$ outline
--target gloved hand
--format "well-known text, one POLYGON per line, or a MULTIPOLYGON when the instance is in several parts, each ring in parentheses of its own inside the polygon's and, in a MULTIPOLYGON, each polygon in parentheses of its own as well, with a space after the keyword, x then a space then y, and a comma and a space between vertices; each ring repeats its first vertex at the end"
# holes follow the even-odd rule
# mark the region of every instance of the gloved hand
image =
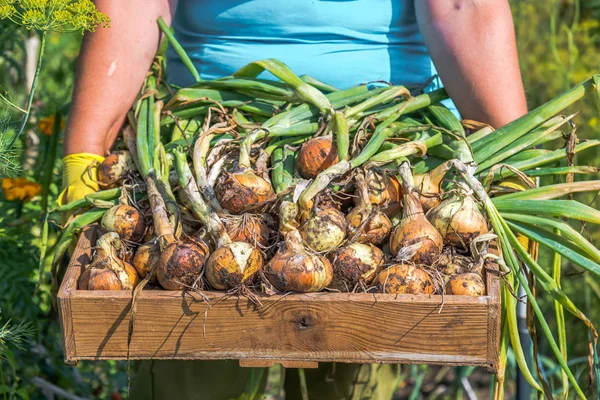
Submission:
POLYGON ((99 188, 97 181, 97 166, 105 159, 102 156, 90 153, 79 153, 65 156, 63 159, 63 180, 62 184, 63 190, 58 198, 59 205, 67 204, 72 201, 80 199, 89 194, 97 191, 99 188))

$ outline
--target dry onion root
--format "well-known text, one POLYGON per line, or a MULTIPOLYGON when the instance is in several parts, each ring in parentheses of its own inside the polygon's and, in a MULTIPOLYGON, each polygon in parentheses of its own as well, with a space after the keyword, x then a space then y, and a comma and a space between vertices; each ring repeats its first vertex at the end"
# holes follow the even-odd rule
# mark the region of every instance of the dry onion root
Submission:
POLYGON ((224 215, 220 216, 226 230, 232 241, 237 242, 246 242, 257 248, 265 248, 268 246, 271 233, 267 220, 271 217, 267 214, 258 215, 247 213, 239 215, 224 215))
POLYGON ((433 225, 429 222, 425 216, 417 195, 412 184, 412 177, 408 163, 403 163, 400 168, 403 181, 402 191, 403 211, 403 217, 399 224, 395 229, 390 237, 390 250, 395 257, 399 257, 405 261, 409 260, 416 264, 432 265, 435 260, 440 256, 443 248, 443 238, 433 225), (400 253, 402 249, 403 254, 400 253))
POLYGON ((488 232, 487 221, 479 210, 477 205, 471 195, 464 193, 458 193, 454 192, 437 206, 427 213, 427 218, 443 237, 446 243, 459 248, 468 249, 472 240, 479 236, 488 232))
POLYGON ((411 264, 396 264, 380 272, 375 281, 375 285, 378 291, 383 293, 398 294, 433 294, 436 289, 434 282, 429 274, 423 269, 411 264))
POLYGON ((137 209, 131 206, 122 204, 111 207, 103 216, 101 222, 102 227, 109 232, 116 232, 122 240, 138 242, 144 237, 145 229, 146 229, 142 215, 137 209))
POLYGON ((384 260, 383 252, 378 248, 372 244, 354 243, 339 249, 333 262, 333 278, 331 284, 331 288, 346 292, 353 291, 356 286, 360 284, 365 288, 369 285, 381 270, 384 260))
POLYGON ((480 274, 469 272, 471 273, 466 273, 455 275, 449 279, 445 286, 445 293, 449 295, 484 296, 486 292, 485 285, 481 275, 480 274))
POLYGON ((112 188, 117 186, 130 174, 136 170, 134 160, 130 152, 126 150, 120 150, 113 152, 105 158, 103 162, 99 164, 97 173, 98 175, 98 180, 105 188, 112 188))
POLYGON ((331 282, 333 274, 332 267, 329 261, 324 257, 311 252, 305 248, 301 237, 297 230, 290 230, 285 236, 285 241, 274 256, 265 267, 263 272, 268 281, 278 290, 284 292, 290 291, 303 293, 308 292, 316 292, 321 290, 327 286, 331 282))
POLYGON ((333 142, 333 139, 331 135, 313 138, 303 144, 298 154, 297 163, 298 172, 306 179, 313 179, 321 172, 338 162, 338 156, 337 149, 333 142))
POLYGON ((98 250, 90 266, 83 272, 78 282, 80 289, 95 290, 131 290, 138 284, 140 280, 135 268, 118 257, 117 252, 122 246, 118 235, 114 232, 109 232, 100 237, 97 242, 98 250))

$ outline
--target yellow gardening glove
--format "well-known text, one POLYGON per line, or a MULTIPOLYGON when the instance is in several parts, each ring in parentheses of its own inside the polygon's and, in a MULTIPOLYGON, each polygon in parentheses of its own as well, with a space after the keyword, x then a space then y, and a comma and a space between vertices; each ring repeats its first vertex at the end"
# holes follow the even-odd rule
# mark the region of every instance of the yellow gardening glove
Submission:
POLYGON ((72 201, 80 199, 89 194, 96 192, 99 188, 97 181, 97 166, 105 159, 102 156, 89 153, 70 154, 63 158, 63 180, 62 184, 63 190, 58 198, 59 205, 67 204, 72 201))
MULTIPOLYGON (((524 182, 520 178, 516 177, 509 177, 498 183, 498 186, 513 189, 518 191, 522 191, 527 189, 524 182)), ((528 238, 524 236, 519 233, 515 233, 518 240, 524 248, 530 250, 530 243, 528 238)), ((536 182, 529 178, 533 185, 536 182)))

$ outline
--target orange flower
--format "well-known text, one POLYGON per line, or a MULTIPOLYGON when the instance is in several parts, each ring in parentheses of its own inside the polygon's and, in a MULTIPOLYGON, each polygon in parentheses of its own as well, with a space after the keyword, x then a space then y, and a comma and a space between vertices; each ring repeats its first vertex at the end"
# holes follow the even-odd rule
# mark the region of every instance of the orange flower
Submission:
POLYGON ((26 202, 30 200, 41 192, 41 185, 22 177, 17 178, 2 178, 2 190, 6 199, 10 201, 15 200, 19 200, 26 202))
MULTIPOLYGON (((47 136, 51 136, 52 134, 53 128, 55 121, 55 114, 40 119, 38 126, 39 130, 45 135, 47 136)), ((62 130, 64 127, 64 119, 62 119, 60 129, 62 130)))

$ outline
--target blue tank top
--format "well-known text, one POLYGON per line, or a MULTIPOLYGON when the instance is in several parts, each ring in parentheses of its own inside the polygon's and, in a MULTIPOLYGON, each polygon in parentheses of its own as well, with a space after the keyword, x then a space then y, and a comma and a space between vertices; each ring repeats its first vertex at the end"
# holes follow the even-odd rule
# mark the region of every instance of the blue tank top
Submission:
MULTIPOLYGON (((369 82, 384 81, 399 85, 419 86, 428 81, 436 72, 418 28, 413 0, 179 0, 173 24, 175 35, 191 58, 203 79, 213 79, 229 75, 253 60, 272 58, 280 59, 299 75, 307 74, 317 79, 342 89, 369 82)), ((193 78, 173 51, 168 51, 169 81, 179 85, 194 84, 193 78)), ((438 78, 427 87, 427 92, 442 86, 438 78)), ((261 77, 270 78, 265 73, 261 77)))

